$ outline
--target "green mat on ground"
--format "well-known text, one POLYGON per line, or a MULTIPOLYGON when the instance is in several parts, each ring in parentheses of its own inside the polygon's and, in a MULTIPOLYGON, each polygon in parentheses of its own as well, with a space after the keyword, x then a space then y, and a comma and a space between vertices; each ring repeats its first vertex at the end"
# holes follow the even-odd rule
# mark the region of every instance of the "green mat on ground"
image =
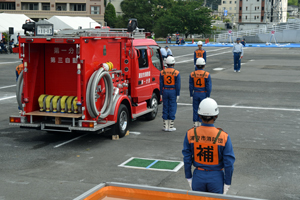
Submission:
POLYGON ((162 169, 167 169, 172 170, 177 166, 181 163, 180 162, 176 162, 164 161, 159 161, 152 166, 149 168, 162 169))
POLYGON ((140 167, 146 167, 148 166, 156 160, 151 160, 141 159, 135 158, 133 159, 129 162, 125 164, 125 166, 129 166, 140 167))

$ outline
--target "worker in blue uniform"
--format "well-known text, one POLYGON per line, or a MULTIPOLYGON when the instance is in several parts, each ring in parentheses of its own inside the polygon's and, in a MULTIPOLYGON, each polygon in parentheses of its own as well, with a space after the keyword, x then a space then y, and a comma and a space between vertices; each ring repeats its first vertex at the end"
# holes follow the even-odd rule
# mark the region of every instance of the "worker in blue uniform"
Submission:
POLYGON ((182 153, 184 157, 184 162, 185 176, 192 190, 197 191, 226 194, 231 184, 234 167, 235 157, 230 137, 227 133, 222 130, 215 127, 214 123, 218 116, 219 110, 216 101, 211 98, 206 98, 200 103, 198 113, 202 119, 202 126, 195 128, 195 127, 187 131, 184 141, 182 153), (191 168, 193 164, 195 168, 193 175, 191 168))
POLYGON ((234 62, 234 72, 240 72, 241 66, 241 60, 243 57, 243 46, 240 42, 240 38, 237 38, 236 41, 237 42, 233 44, 233 48, 232 50, 234 62))
POLYGON ((202 58, 198 58, 196 64, 196 70, 190 74, 189 79, 189 86, 191 101, 193 105, 193 118, 194 126, 196 127, 201 125, 201 120, 197 112, 198 112, 199 105, 202 100, 210 96, 212 88, 212 85, 210 73, 206 71, 204 71, 204 68, 206 64, 204 59, 202 58))
POLYGON ((163 114, 162 116, 164 125, 163 128, 164 131, 175 131, 176 129, 174 126, 175 115, 177 110, 177 103, 179 99, 180 93, 181 82, 180 75, 179 71, 174 69, 175 61, 174 57, 170 56, 166 59, 167 68, 161 71, 160 78, 160 94, 161 98, 163 101, 163 114))
MULTIPOLYGON (((194 66, 196 66, 196 62, 198 58, 203 58, 205 61, 206 63, 206 52, 203 48, 202 50, 203 43, 202 41, 198 41, 197 46, 198 44, 198 48, 199 49, 195 50, 194 55, 194 66)), ((196 67, 195 68, 196 70, 196 67)))

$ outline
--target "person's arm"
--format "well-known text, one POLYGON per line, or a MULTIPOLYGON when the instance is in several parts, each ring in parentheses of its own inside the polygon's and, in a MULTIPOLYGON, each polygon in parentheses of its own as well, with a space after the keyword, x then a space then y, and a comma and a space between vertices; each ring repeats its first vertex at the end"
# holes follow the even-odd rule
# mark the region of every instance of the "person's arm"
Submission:
POLYGON ((203 58, 205 61, 206 63, 206 51, 204 49, 203 58))
POLYGON ((235 44, 233 44, 232 53, 234 57, 234 54, 235 44))
POLYGON ((176 96, 180 96, 181 81, 180 74, 179 72, 178 75, 177 74, 175 82, 176 86, 175 84, 176 90, 176 96))
POLYGON ((243 45, 241 45, 241 59, 243 56, 243 45))
POLYGON ((211 76, 209 74, 208 78, 205 79, 205 84, 206 94, 207 96, 205 97, 210 97, 211 92, 212 88, 211 76))
POLYGON ((196 65, 196 59, 197 61, 196 54, 196 50, 194 53, 194 65, 196 65))
POLYGON ((162 79, 164 79, 163 75, 160 74, 160 95, 163 95, 163 88, 164 80, 162 79))
POLYGON ((191 76, 190 74, 189 79, 189 83, 190 97, 193 97, 194 83, 194 81, 192 77, 191 76))
POLYGON ((235 156, 234 154, 232 145, 231 140, 229 134, 227 140, 227 141, 224 148, 223 153, 223 158, 224 168, 225 176, 224 183, 227 185, 231 185, 232 177, 234 168, 235 156))
POLYGON ((193 154, 191 145, 188 140, 187 136, 187 132, 184 140, 182 153, 184 157, 183 159, 184 163, 185 177, 188 179, 192 178, 192 172, 191 168, 193 161, 193 154))

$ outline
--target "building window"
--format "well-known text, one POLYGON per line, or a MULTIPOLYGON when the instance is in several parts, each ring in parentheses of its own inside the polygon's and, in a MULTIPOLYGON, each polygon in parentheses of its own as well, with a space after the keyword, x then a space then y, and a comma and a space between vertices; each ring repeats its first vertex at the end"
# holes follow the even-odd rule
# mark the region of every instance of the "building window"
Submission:
POLYGON ((234 10, 236 10, 236 7, 234 7, 234 10))
POLYGON ((229 10, 232 10, 232 7, 230 7, 229 10))
POLYGON ((232 1, 229 1, 230 4, 232 4, 232 1))
POLYGON ((246 7, 246 12, 248 9, 248 7, 246 7))
POLYGON ((264 10, 264 7, 262 7, 262 10, 264 10))
POLYGON ((21 6, 22 10, 38 10, 38 3, 24 3, 22 2, 21 6))
POLYGON ((15 10, 15 2, 0 2, 0 9, 3 10, 15 10))
POLYGON ((236 5, 236 0, 235 3, 236 5))
POLYGON ((254 20, 256 20, 256 16, 254 16, 254 20))
POLYGON ((223 4, 226 4, 226 1, 223 1, 223 4))
POLYGON ((247 20, 247 16, 245 16, 246 21, 247 20))
POLYGON ((42 3, 42 10, 50 10, 50 3, 42 3))
POLYGON ((259 2, 259 0, 256 1, 259 2))
POLYGON ((100 6, 91 6, 91 14, 100 14, 100 6))
POLYGON ((261 21, 263 21, 264 17, 265 16, 261 16, 261 21))
POLYGON ((70 11, 86 11, 86 4, 75 4, 71 3, 70 6, 70 11))
POLYGON ((242 7, 240 7, 240 10, 242 10, 242 7))
POLYGON ((56 11, 66 11, 66 6, 67 8, 66 4, 67 3, 56 3, 56 11))
POLYGON ((241 20, 241 16, 239 16, 240 21, 241 20))

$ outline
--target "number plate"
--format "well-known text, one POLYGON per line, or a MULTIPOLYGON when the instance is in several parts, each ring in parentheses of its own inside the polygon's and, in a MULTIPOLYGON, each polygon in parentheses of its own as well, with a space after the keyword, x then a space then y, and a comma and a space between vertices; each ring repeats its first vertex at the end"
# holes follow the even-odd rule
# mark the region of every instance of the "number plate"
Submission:
POLYGON ((43 25, 41 26, 37 26, 37 29, 36 34, 39 35, 53 35, 53 30, 52 26, 49 26, 43 25))

